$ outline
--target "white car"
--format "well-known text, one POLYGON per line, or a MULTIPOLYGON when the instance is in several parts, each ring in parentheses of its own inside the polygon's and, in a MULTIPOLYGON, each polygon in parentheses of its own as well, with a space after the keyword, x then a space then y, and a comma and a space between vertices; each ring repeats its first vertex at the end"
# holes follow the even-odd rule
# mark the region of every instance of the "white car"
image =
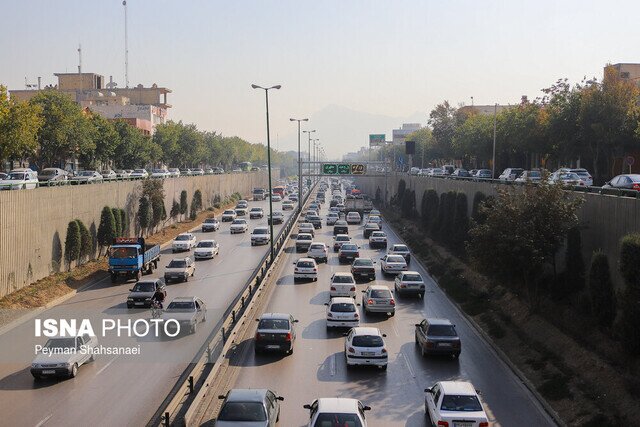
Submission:
POLYGON ((252 219, 259 219, 264 217, 264 212, 262 208, 260 207, 253 207, 249 212, 249 218, 252 219))
POLYGON ((359 400, 348 398, 321 398, 316 400, 311 404, 307 404, 302 407, 310 411, 310 419, 307 427, 340 426, 367 427, 365 416, 365 412, 372 409, 368 406, 364 406, 359 400))
POLYGON ((48 352, 42 352, 37 354, 31 365, 30 371, 36 381, 45 377, 61 376, 73 378, 77 375, 79 366, 94 360, 94 355, 89 351, 79 351, 83 345, 88 350, 92 350, 96 348, 98 344, 97 337, 86 334, 81 336, 61 337, 53 337, 49 338, 44 347, 48 352))
POLYGON ((354 366, 376 366, 386 370, 388 361, 388 353, 383 338, 387 336, 381 333, 379 329, 374 327, 355 327, 350 330, 345 339, 345 353, 347 368, 354 366))
POLYGON ((372 216, 379 216, 381 215, 380 211, 376 209, 372 209, 369 213, 370 218, 372 216))
POLYGON ((144 169, 135 169, 131 172, 130 177, 132 179, 145 179, 149 177, 149 176, 148 172, 144 169))
POLYGON ((293 210, 294 208, 294 204, 293 202, 289 200, 286 200, 282 202, 282 210, 284 211, 289 210, 293 210))
POLYGON ((251 246, 257 245, 268 244, 270 241, 270 232, 269 227, 265 226, 259 226, 255 227, 251 235, 251 246))
POLYGON ((272 202, 279 202, 283 199, 282 198, 279 194, 273 194, 271 200, 272 198, 272 202))
POLYGON ((334 235, 333 241, 334 239, 333 248, 334 252, 338 252, 343 244, 346 243, 351 243, 351 239, 349 235, 345 234, 339 234, 335 236, 334 235))
POLYGON ((326 219, 326 223, 328 226, 335 225, 335 221, 336 223, 339 219, 339 214, 336 212, 329 212, 327 215, 326 219))
POLYGON ((385 233, 381 231, 374 231, 370 234, 369 239, 369 245, 371 249, 380 247, 385 248, 387 247, 387 237, 385 233))
POLYGON ((403 256, 399 255, 388 254, 381 258, 381 269, 384 274, 390 274, 390 275, 399 273, 407 269, 407 265, 405 260, 403 256))
POLYGON ((196 246, 197 241, 195 235, 191 233, 181 233, 176 237, 172 243, 172 252, 189 251, 196 246))
POLYGON ((324 303, 327 307, 326 312, 326 329, 337 327, 351 328, 359 326, 360 318, 356 302, 351 297, 336 297, 331 299, 329 303, 324 303))
POLYGON ((190 276, 194 276, 195 272, 195 264, 193 260, 189 257, 181 258, 172 259, 169 264, 165 267, 164 276, 165 282, 168 283, 171 281, 181 281, 186 282, 190 276))
POLYGON ((154 178, 165 178, 169 177, 169 172, 165 169, 153 169, 152 172, 151 177, 154 178))
POLYGON ((100 172, 104 180, 115 180, 117 177, 117 173, 110 169, 107 169, 100 172))
POLYGON ((340 212, 344 212, 345 208, 345 205, 343 203, 339 203, 335 206, 339 209, 340 212))
POLYGON ((313 237, 311 234, 307 233, 298 233, 296 237, 296 252, 300 252, 307 251, 313 241, 313 237))
POLYGON ((481 403, 477 392, 471 383, 462 381, 442 381, 425 390, 425 411, 430 420, 433 425, 447 425, 452 426, 461 425, 473 427, 489 427, 488 417, 481 403), (461 424, 460 420, 464 420, 464 424, 461 424))
POLYGON ((33 189, 37 187, 39 183, 37 173, 29 169, 19 168, 11 171, 4 179, 0 180, 0 190, 33 189))
POLYGON ((312 223, 308 222, 303 222, 298 224, 298 234, 303 233, 311 234, 314 238, 315 236, 315 229, 312 223))
POLYGON ((70 180, 73 183, 79 184, 86 183, 99 183, 103 182, 103 178, 101 174, 96 171, 86 170, 80 172, 70 180))
POLYGON ((319 262, 323 262, 327 263, 328 259, 328 250, 326 244, 321 242, 312 242, 307 252, 307 257, 315 259, 319 262))
POLYGON ((192 175, 203 176, 205 174, 203 169, 201 168, 194 168, 196 169, 191 169, 192 173, 192 175))
POLYGON ((350 212, 349 211, 346 217, 346 220, 348 224, 359 224, 361 221, 361 217, 359 213, 354 211, 350 212))
POLYGON ((380 216, 376 215, 369 214, 369 215, 367 218, 367 222, 370 223, 376 223, 381 229, 382 227, 382 219, 380 216))
POLYGON ((219 254, 219 244, 214 240, 200 240, 194 250, 194 259, 211 259, 215 256, 219 254))
POLYGON ((169 168, 168 171, 169 177, 179 177, 180 175, 180 170, 177 168, 169 168))
POLYGON ((318 272, 317 264, 315 260, 311 258, 301 258, 294 262, 295 267, 294 270, 294 282, 295 282, 301 279, 310 279, 316 282, 318 277, 317 270, 318 272))
POLYGON ((355 279, 352 273, 348 272, 336 272, 331 276, 330 283, 330 298, 337 297, 346 297, 355 298, 356 292, 356 284, 355 279))
POLYGON ((240 233, 244 233, 249 230, 248 229, 248 224, 246 220, 244 219, 234 219, 231 225, 230 226, 230 233, 233 234, 240 233))
POLYGON ((410 262, 411 256, 409 248, 406 245, 402 244, 395 244, 388 250, 388 254, 401 255, 405 258, 406 263, 409 264, 410 262))
POLYGON ((237 217, 237 212, 236 214, 235 210, 225 210, 223 213, 221 218, 222 222, 229 222, 234 221, 237 217))
POLYGON ((397 275, 394 282, 394 288, 396 295, 407 294, 411 294, 416 295, 421 298, 424 297, 425 291, 425 283, 420 273, 416 271, 404 271, 397 275))
POLYGON ((235 214, 236 212, 237 216, 246 216, 247 212, 247 208, 241 207, 236 207, 235 210, 235 214))

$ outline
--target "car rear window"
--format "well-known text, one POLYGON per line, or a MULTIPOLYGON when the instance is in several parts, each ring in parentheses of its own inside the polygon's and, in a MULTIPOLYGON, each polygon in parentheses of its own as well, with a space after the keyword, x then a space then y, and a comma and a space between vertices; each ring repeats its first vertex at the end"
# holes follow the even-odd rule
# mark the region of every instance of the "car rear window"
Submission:
POLYGON ((358 245, 345 243, 345 244, 342 245, 342 251, 355 251, 359 248, 356 246, 358 245))
POLYGON ((187 265, 186 261, 182 260, 173 260, 169 263, 168 268, 183 268, 187 266, 187 265))
POLYGON ((313 427, 341 427, 345 426, 350 427, 363 427, 357 415, 356 414, 336 413, 322 413, 319 414, 313 427))
POLYGON ((402 252, 408 252, 408 248, 404 245, 394 245, 393 250, 393 251, 402 252))
POLYGON ((477 397, 473 395, 444 395, 442 403, 440 409, 444 411, 471 412, 482 411, 482 407, 477 397))
POLYGON ((385 234, 382 232, 373 232, 371 236, 374 237, 385 237, 385 234))
POLYGON ((310 247, 310 249, 315 249, 320 250, 324 249, 324 245, 322 244, 312 244, 310 247))
POLYGON ((405 274, 404 276, 403 274, 402 280, 405 281, 413 282, 422 281, 422 279, 421 275, 417 274, 405 274))
POLYGON ((388 256, 386 261, 389 262, 400 263, 404 263, 405 261, 403 257, 399 255, 391 255, 389 256, 388 256))
POLYGON ((375 290, 371 290, 370 295, 371 298, 391 298, 391 292, 388 290, 377 290, 373 289, 375 290))
POLYGON ((335 303, 330 306, 330 311, 335 312, 356 312, 356 308, 354 304, 348 303, 335 303))
POLYGON ((350 241, 350 238, 347 236, 337 236, 336 239, 336 241, 341 241, 345 242, 346 241, 350 241))
POLYGON ((297 239, 300 240, 312 240, 312 236, 308 235, 299 235, 297 239))
POLYGON ((314 267, 314 263, 310 261, 298 261, 297 266, 299 267, 306 268, 310 268, 314 267))
POLYGON ((456 331, 453 325, 430 325, 427 334, 431 336, 448 337, 456 337, 457 335, 456 331))
POLYGON ((263 330, 265 329, 276 330, 289 330, 289 321, 285 319, 261 319, 257 328, 263 330))
POLYGON ((354 279, 352 276, 348 275, 341 275, 337 276, 334 276, 333 281, 333 283, 354 283, 354 279))
POLYGON ((218 421, 251 422, 266 421, 266 414, 263 405, 257 402, 226 402, 217 418, 218 421))
POLYGON ((373 264, 374 263, 370 260, 366 259, 358 259, 354 261, 353 265, 356 266, 372 266, 373 264))
POLYGON ((359 336, 354 336, 352 340, 352 345, 358 347, 382 347, 384 344, 382 339, 380 336, 372 335, 363 335, 359 336))

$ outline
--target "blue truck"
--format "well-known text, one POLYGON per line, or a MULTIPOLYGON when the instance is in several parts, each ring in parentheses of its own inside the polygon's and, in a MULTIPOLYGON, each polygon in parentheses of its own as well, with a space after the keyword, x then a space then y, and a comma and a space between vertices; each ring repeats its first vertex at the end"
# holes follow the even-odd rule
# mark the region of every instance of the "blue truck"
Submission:
POLYGON ((144 272, 151 273, 158 267, 158 263, 160 259, 160 245, 145 244, 144 238, 119 237, 115 238, 109 252, 109 270, 112 283, 116 283, 120 277, 126 280, 133 278, 140 280, 144 272))

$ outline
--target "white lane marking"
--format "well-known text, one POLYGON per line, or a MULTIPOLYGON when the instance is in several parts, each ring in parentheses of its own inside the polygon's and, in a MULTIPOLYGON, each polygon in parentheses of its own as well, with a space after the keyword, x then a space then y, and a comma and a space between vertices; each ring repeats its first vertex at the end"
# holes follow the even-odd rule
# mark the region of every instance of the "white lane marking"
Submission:
POLYGON ((100 375, 103 371, 109 367, 118 357, 119 359, 119 355, 118 355, 113 358, 104 366, 96 373, 96 376, 100 375))
POLYGON ((395 334, 395 335, 399 337, 400 335, 396 325, 395 321, 390 324, 392 324, 392 328, 395 334))
POLYGON ((336 372, 336 358, 334 353, 330 358, 329 365, 330 370, 330 374, 331 376, 335 376, 336 372))
POLYGON ((35 427, 40 427, 44 425, 53 415, 54 414, 50 414, 39 422, 35 427))
POLYGON ((400 352, 399 355, 404 361, 411 376, 412 376, 415 380, 416 376, 412 367, 408 359, 404 354, 405 353, 400 352))

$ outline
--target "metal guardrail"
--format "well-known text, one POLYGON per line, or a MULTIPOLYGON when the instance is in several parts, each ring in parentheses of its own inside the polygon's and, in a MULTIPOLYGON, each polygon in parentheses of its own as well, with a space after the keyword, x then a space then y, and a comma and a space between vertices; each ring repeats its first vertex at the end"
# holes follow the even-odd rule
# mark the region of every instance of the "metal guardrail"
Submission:
MULTIPOLYGON (((188 410, 190 401, 202 386, 207 373, 221 354, 230 332, 242 316, 249 303, 262 283, 275 258, 271 260, 271 253, 267 252, 244 287, 238 294, 227 308, 193 359, 198 362, 191 362, 185 369, 168 395, 146 425, 149 427, 179 425, 183 424, 184 413, 188 410)), ((276 257, 285 245, 288 234, 298 221, 300 213, 295 211, 281 229, 274 243, 274 256, 276 257)), ((312 186, 300 206, 304 206, 313 192, 312 186)))
MULTIPOLYGON (((566 189, 572 191, 583 193, 605 195, 640 199, 640 191, 630 190, 625 189, 607 188, 595 186, 575 186, 565 185, 566 189)), ((416 175, 410 175, 406 173, 395 173, 395 176, 408 176, 420 179, 440 179, 466 181, 495 184, 510 186, 521 186, 526 185, 526 182, 514 181, 506 181, 498 179, 486 178, 462 177, 440 176, 416 175)))

